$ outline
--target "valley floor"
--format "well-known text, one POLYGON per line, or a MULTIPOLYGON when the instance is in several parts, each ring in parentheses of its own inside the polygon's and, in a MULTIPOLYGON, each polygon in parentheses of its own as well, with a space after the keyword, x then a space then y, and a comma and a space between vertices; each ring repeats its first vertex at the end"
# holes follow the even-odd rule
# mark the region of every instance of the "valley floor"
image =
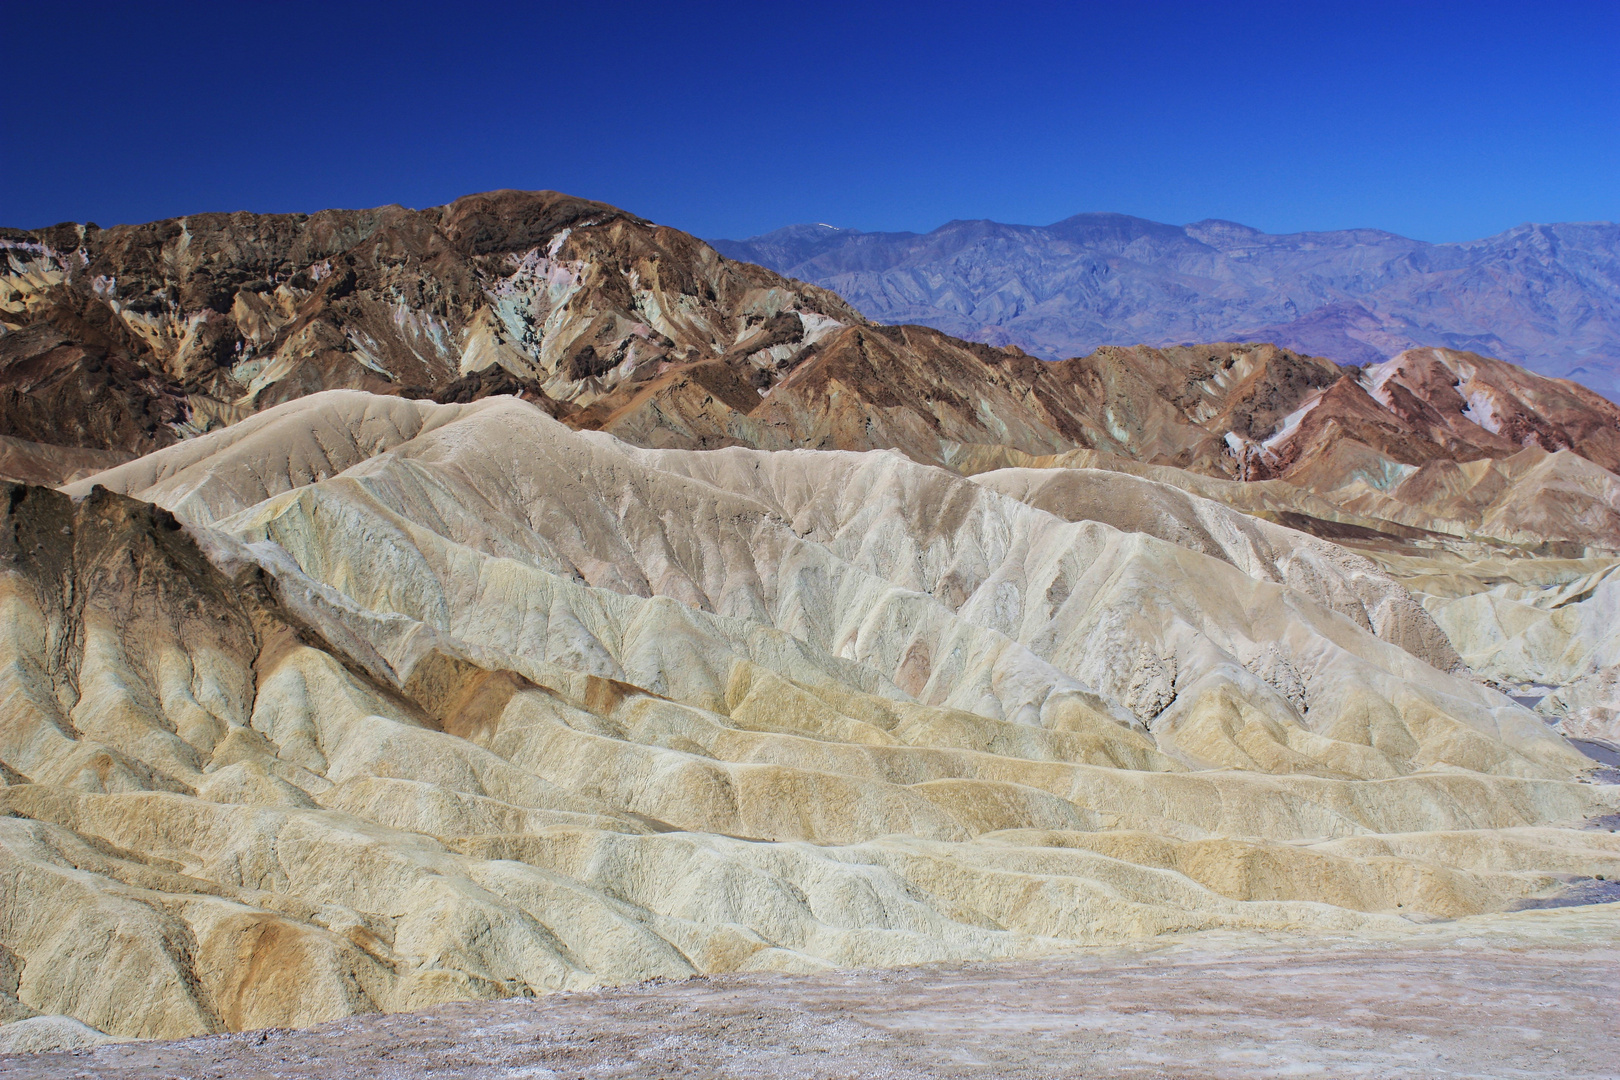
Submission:
POLYGON ((1620 903, 1469 918, 1376 935, 1297 937, 1209 932, 1133 949, 1082 950, 1058 959, 788 975, 738 974, 503 1002, 453 1004, 415 1013, 355 1017, 303 1031, 269 1030, 173 1041, 111 1044, 70 1053, 0 1058, 0 1076, 81 1077, 637 1077, 1166 1077, 1187 1078, 1332 1077, 1613 1077, 1620 1074, 1620 903))

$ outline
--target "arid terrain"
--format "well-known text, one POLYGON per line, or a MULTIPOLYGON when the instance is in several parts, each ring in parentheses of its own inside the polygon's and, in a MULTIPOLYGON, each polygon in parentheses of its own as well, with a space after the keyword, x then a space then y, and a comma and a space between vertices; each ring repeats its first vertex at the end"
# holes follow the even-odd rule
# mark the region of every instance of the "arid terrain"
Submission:
POLYGON ((1433 244, 1370 228, 1274 235, 1232 221, 1206 220, 1179 227, 1121 214, 1081 213, 1044 227, 974 220, 952 221, 927 233, 867 232, 818 224, 794 225, 743 241, 713 240, 720 252, 835 290, 867 316, 886 323, 920 323, 966 339, 1018 346, 1053 360, 1112 344, 1230 340, 1271 342, 1360 364, 1378 363, 1414 346, 1437 346, 1488 353, 1545 374, 1575 379, 1614 397, 1620 388, 1620 227, 1611 222, 1527 223, 1479 240, 1433 244))
POLYGON ((390 1077, 780 1077, 784 1078, 1119 1077, 1239 1080, 1306 1076, 1606 1078, 1615 1075, 1620 1047, 1614 1028, 1620 960, 1614 915, 1567 910, 1524 918, 1510 931, 1500 917, 1468 920, 1404 941, 1199 940, 1137 950, 1095 949, 1058 959, 806 975, 724 975, 486 1005, 450 1005, 408 1015, 353 1019, 299 1032, 281 1029, 162 1043, 113 1044, 45 1057, 0 1059, 0 1073, 64 1080, 75 1076, 320 1078, 363 1074, 390 1077))
MULTIPOLYGON (((550 193, 497 192, 434 208, 196 217, 132 227, 6 230, 0 310, 0 1049, 39 1051, 123 1039, 219 1039, 93 1052, 98 1069, 218 1057, 218 1072, 333 1067, 317 1045, 361 1058, 400 1045, 407 1076, 455 1034, 497 1069, 643 1069, 644 1015, 664 1016, 686 1075, 726 1075, 729 1014, 747 1047, 828 1046, 831 1055, 892 1053, 893 1076, 1075 1068, 1094 1050, 1120 1075, 1237 1075, 1268 1023, 1307 1061, 1370 1061, 1366 1075, 1410 1075, 1424 1048, 1370 1020, 1405 983, 1438 1054, 1566 1075, 1605 1075, 1604 1034, 1584 1026, 1611 984, 1620 840, 1620 408, 1590 390, 1475 353, 1423 348, 1365 367, 1261 343, 1112 348, 1057 362, 864 318, 833 294, 721 256, 698 240, 607 206, 550 193), (1176 1072, 1212 1038, 1195 1004, 1233 970, 1249 990, 1221 1002, 1235 1056, 1176 1072), (1522 1045, 1507 1020, 1557 974, 1564 1005, 1522 1045), (1341 1047, 1299 997, 1314 985, 1345 1021, 1341 1047), (1422 1017, 1479 1015, 1490 1037, 1465 1040, 1422 1017), (336 1024, 328 1035, 225 1035, 336 1024), (1094 997, 1045 994, 1091 981, 1094 997)), ((82 1068, 43 1057, 3 1069, 82 1068)))

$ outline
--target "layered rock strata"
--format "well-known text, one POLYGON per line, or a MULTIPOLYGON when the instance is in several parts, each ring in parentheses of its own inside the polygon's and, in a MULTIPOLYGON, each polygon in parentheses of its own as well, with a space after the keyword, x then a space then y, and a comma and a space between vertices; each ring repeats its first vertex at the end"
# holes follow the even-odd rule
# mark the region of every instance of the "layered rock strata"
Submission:
MULTIPOLYGON (((0 230, 0 435, 49 446, 143 453, 305 394, 335 387, 462 403, 493 394, 520 394, 577 428, 606 430, 638 445, 694 449, 741 445, 759 448, 898 449, 919 461, 953 466, 997 453, 1039 456, 1089 450, 1236 479, 1292 478, 1315 492, 1362 474, 1383 487, 1416 469, 1509 458, 1528 448, 1577 454, 1608 471, 1620 466, 1620 408, 1587 389, 1469 352, 1417 348, 1367 368, 1264 344, 1108 348, 1054 364, 917 326, 876 326, 828 291, 727 259, 697 239, 609 206, 548 192, 498 191, 419 211, 396 207, 299 215, 209 214, 135 226, 0 230)), ((1428 475, 1425 484, 1457 487, 1455 477, 1428 475)))
POLYGON ((1592 764, 1525 707, 1468 677, 1426 613, 1368 559, 1139 478, 1101 471, 1057 491, 1022 473, 967 478, 890 453, 648 450, 564 424, 512 395, 448 405, 328 390, 70 485, 5 489, 0 820, 0 1005, 7 1019, 61 1015, 122 1038, 305 1024, 357 1012, 689 974, 1044 954, 1087 943, 1210 928, 1396 932, 1410 920, 1493 911, 1620 867, 1616 837, 1571 826, 1620 808, 1620 788, 1583 782, 1592 764))
POLYGON ((332 211, 310 216, 204 215, 144 226, 6 232, 0 318, 0 825, 0 1019, 61 1043, 308 1024, 354 1013, 690 974, 1033 955, 1151 935, 1221 928, 1396 934, 1418 921, 1554 902, 1620 870, 1612 822, 1620 792, 1570 740, 1616 738, 1615 572, 1620 536, 1620 410, 1588 391, 1473 354, 1423 349, 1362 369, 1264 344, 1111 349, 1055 364, 916 327, 876 327, 836 298, 604 205, 547 193, 498 192, 427 210, 332 211))

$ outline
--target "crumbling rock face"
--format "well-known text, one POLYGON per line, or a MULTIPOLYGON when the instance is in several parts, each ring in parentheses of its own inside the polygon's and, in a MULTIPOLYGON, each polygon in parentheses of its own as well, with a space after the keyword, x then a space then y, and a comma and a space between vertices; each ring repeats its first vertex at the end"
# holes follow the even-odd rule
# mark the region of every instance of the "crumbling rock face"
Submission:
POLYGON ((126 344, 92 331, 66 332, 47 321, 0 336, 0 428, 8 438, 82 449, 143 452, 172 443, 179 437, 174 427, 186 417, 185 395, 179 384, 142 366, 126 344))
POLYGON ((104 230, 91 225, 0 231, 5 274, 0 284, 0 434, 64 445, 143 452, 304 394, 340 387, 411 396, 466 393, 461 378, 493 371, 484 387, 516 379, 531 395, 584 404, 624 381, 645 380, 670 366, 725 356, 768 385, 777 369, 830 328, 863 321, 832 294, 720 256, 697 240, 608 206, 551 193, 496 192, 421 211, 397 207, 300 215, 209 214, 104 230), (52 432, 52 416, 84 426, 52 432))
POLYGON ((66 1041, 304 1025, 349 1014, 700 973, 1045 954, 1079 944, 1214 927, 1400 933, 1399 914, 1468 915, 1556 890, 1565 876, 1620 873, 1613 836, 1559 826, 1616 810, 1615 789, 1579 782, 1587 762, 1538 718, 1499 693, 1417 659, 1405 626, 1376 618, 1378 570, 1321 556, 1321 542, 1281 528, 1227 530, 1222 509, 1181 503, 1152 525, 1127 491, 1072 520, 1041 507, 1042 496, 880 453, 648 450, 568 426, 509 394, 452 404, 329 390, 177 444, 60 491, 16 485, 0 488, 0 894, 0 1011, 66 1041), (1175 542, 1177 513, 1204 530, 1192 547, 1175 542))
POLYGON ((0 897, 0 1021, 30 1024, 12 1046, 302 1025, 344 1015, 688 974, 1015 956, 1203 927, 1401 932, 1395 913, 1447 917, 1500 909, 1620 864, 1609 834, 1563 827, 1616 810, 1616 788, 1584 782, 1591 763, 1542 720, 1610 719, 1612 597, 1603 551, 1620 549, 1620 490, 1605 402, 1476 356, 1414 353, 1365 371, 1263 344, 1111 349, 1056 364, 921 328, 872 326, 836 299, 606 206, 550 194, 500 192, 439 207, 278 216, 211 215, 109 230, 72 226, 1 236, 11 272, 0 295, 0 475, 0 502, 0 897), (1530 667, 1568 674, 1536 715, 1500 692, 1530 667))
POLYGON ((701 241, 606 205, 549 193, 499 191, 416 212, 399 207, 299 215, 211 214, 104 230, 88 225, 0 233, 9 272, 0 283, 0 435, 59 445, 144 452, 306 394, 334 388, 458 401, 516 391, 579 428, 598 428, 648 447, 899 449, 916 460, 956 467, 989 449, 1036 457, 1086 449, 1243 481, 1282 477, 1319 492, 1377 463, 1386 476, 1430 464, 1506 458, 1528 447, 1576 453, 1609 470, 1620 465, 1620 409, 1592 392, 1471 353, 1417 348, 1367 370, 1265 344, 1108 348, 1055 364, 917 326, 876 327, 831 293, 722 256, 701 241))

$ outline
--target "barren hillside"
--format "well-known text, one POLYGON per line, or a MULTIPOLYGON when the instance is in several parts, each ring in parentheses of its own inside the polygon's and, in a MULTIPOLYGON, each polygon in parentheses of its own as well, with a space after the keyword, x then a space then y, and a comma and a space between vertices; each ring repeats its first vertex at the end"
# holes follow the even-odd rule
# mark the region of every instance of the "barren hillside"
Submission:
POLYGON ((194 218, 133 228, 11 234, 1 401, 0 607, 0 1046, 37 1049, 117 1038, 174 1038, 688 976, 1062 956, 1084 947, 1207 932, 1402 942, 1431 922, 1486 917, 1512 935, 1520 908, 1603 902, 1620 867, 1620 775, 1597 762, 1620 741, 1615 569, 1620 556, 1620 412, 1590 391, 1473 354, 1417 349, 1365 370, 1263 344, 1114 349, 1056 364, 915 327, 874 326, 837 299, 610 208, 550 194, 496 193, 433 209, 194 218))

